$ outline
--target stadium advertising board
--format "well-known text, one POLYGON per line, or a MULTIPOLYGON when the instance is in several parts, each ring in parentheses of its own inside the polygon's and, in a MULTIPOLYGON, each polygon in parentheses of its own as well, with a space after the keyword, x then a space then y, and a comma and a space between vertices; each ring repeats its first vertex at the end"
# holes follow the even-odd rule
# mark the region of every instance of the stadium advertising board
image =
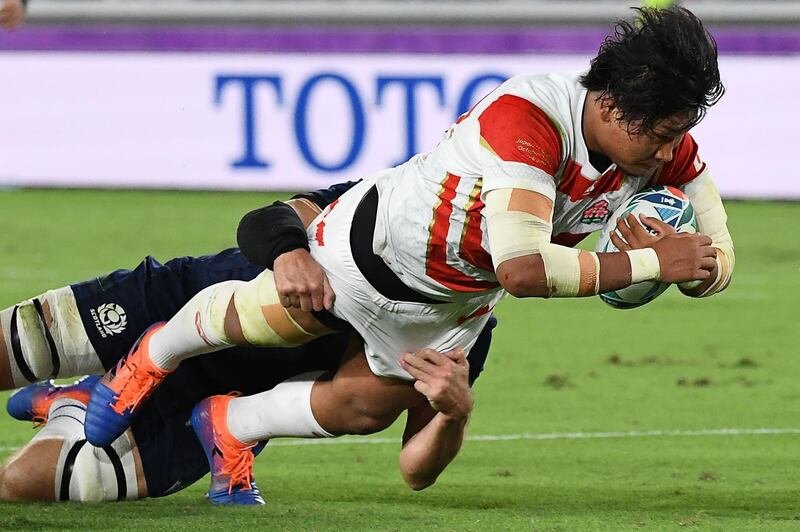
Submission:
MULTIPOLYGON (((431 149, 452 122, 503 79, 516 73, 585 69, 591 54, 508 55, 448 55, 299 53, 127 52, 101 53, 81 51, 50 53, 18 51, 0 53, 0 67, 3 71, 1 184, 16 186, 126 187, 293 190, 317 188, 335 182, 359 178, 403 161, 416 152, 431 149)), ((795 117, 800 116, 800 105, 791 91, 773 88, 779 78, 785 86, 800 81, 800 55, 760 56, 723 56, 720 67, 729 92, 696 130, 702 157, 709 162, 724 196, 800 198, 800 181, 784 170, 781 159, 760 154, 793 153, 795 117)))

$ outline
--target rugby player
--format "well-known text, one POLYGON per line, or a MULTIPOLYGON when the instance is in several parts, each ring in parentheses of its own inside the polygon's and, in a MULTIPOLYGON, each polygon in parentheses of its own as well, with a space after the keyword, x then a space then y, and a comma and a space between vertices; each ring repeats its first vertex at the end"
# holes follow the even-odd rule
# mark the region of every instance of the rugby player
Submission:
MULTIPOLYGON (((638 9, 639 21, 620 21, 585 73, 516 76, 502 84, 457 121, 434 150, 362 181, 319 214, 306 232, 287 209, 281 245, 273 245, 275 226, 263 232, 257 211, 246 217, 239 228, 251 255, 270 268, 250 282, 225 282, 202 291, 168 322, 150 329, 127 358, 95 387, 88 409, 93 418, 86 425, 87 440, 104 446, 128 426, 138 407, 184 359, 233 345, 296 346, 331 331, 325 310, 352 325, 364 340, 367 359, 375 378, 357 382, 362 397, 379 397, 384 388, 380 376, 411 380, 419 362, 398 354, 427 347, 443 352, 458 347, 470 351, 496 303, 507 293, 517 297, 582 297, 615 290, 649 279, 678 284, 686 295, 697 297, 713 295, 729 285, 735 260, 723 204, 690 131, 725 91, 719 77, 716 45, 700 21, 684 7, 638 9), (697 213, 699 235, 677 234, 648 221, 657 234, 650 237, 631 217, 619 223, 622 234, 642 234, 617 253, 594 253, 570 248, 588 234, 601 229, 612 212, 636 192, 654 184, 678 187, 689 197, 697 213)), ((263 437, 278 437, 274 425, 293 435, 329 436, 322 428, 329 421, 309 412, 307 395, 294 394, 234 398, 227 403, 227 425, 215 425, 214 430, 231 434, 240 444, 227 459, 235 462, 263 437), (290 400, 298 408, 281 411, 280 419, 262 414, 290 400)), ((333 411, 346 410, 348 405, 329 401, 333 411)))
MULTIPOLYGON (((390 383, 392 406, 389 411, 359 396, 352 382, 371 375, 361 345, 344 334, 330 336, 295 349, 234 349, 184 365, 156 395, 131 429, 110 445, 99 449, 85 443, 83 428, 87 396, 96 379, 84 380, 75 386, 54 387, 48 377, 72 377, 85 373, 99 375, 117 363, 121 354, 151 323, 167 319, 201 289, 222 280, 254 278, 263 268, 254 266, 235 248, 213 256, 174 259, 163 265, 150 256, 132 271, 119 270, 93 280, 50 291, 0 312, 0 388, 7 389, 39 381, 17 393, 9 403, 9 411, 18 419, 50 420, 49 425, 0 472, 0 499, 29 500, 107 500, 166 495, 188 485, 208 472, 214 457, 205 460, 201 451, 215 442, 202 438, 198 441, 187 422, 195 405, 207 397, 236 390, 248 394, 268 391, 284 395, 294 388, 314 391, 310 398, 313 414, 326 420, 326 430, 338 434, 369 434, 387 427, 406 409, 408 417, 400 463, 404 479, 414 490, 429 486, 458 452, 472 402, 467 388, 481 372, 495 320, 486 327, 468 370, 462 350, 443 355, 429 350, 409 356, 429 366, 427 372, 418 372, 420 390, 428 401, 405 382, 390 383), (347 403, 348 409, 333 411, 327 403, 347 403)), ((212 503, 255 504, 263 502, 258 489, 227 491, 232 477, 217 463, 212 476, 212 503)), ((317 211, 333 201, 356 183, 349 182, 297 196, 288 202, 301 214, 313 207, 317 211)), ((286 205, 265 209, 261 223, 276 222, 286 205)), ((250 486, 249 464, 233 485, 250 486)))
MULTIPOLYGON (((332 372, 342 365, 350 375, 370 373, 359 341, 349 334, 337 334, 316 340, 295 349, 256 349, 238 348, 189 361, 173 374, 153 396, 130 429, 109 446, 99 448, 86 444, 83 427, 90 390, 100 377, 92 376, 69 386, 55 386, 50 382, 33 384, 17 392, 9 399, 8 410, 17 419, 37 421, 45 426, 32 440, 0 468, 0 501, 109 501, 170 495, 191 485, 209 472, 208 449, 198 439, 188 421, 196 404, 210 396, 237 390, 247 394, 263 392, 277 386, 313 383, 322 371, 332 372)), ((424 382, 439 390, 429 396, 430 403, 420 396, 409 398, 409 409, 400 457, 401 474, 410 488, 417 490, 430 486, 459 451, 472 403, 469 387, 482 370, 473 349, 472 364, 468 370, 463 352, 450 354, 448 359, 457 362, 436 376, 421 375, 424 382)), ((239 471, 222 472, 217 463, 208 495, 213 503, 264 504, 263 499, 252 478, 250 464, 243 464, 239 471), (237 498, 229 497, 228 490, 232 475, 243 474, 251 488, 237 498)), ((487 327, 484 340, 487 350, 491 330, 487 327)), ((324 384, 340 386, 327 376, 324 384)))

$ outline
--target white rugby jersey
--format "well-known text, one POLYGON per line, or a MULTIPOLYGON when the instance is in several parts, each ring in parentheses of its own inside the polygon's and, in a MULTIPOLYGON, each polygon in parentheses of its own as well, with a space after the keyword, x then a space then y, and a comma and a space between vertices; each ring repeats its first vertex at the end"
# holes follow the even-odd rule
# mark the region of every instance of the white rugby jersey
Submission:
POLYGON ((579 82, 580 73, 567 74, 525 75, 511 78, 488 95, 452 126, 441 143, 429 153, 416 156, 406 163, 380 175, 376 181, 380 197, 373 249, 409 287, 427 296, 448 302, 485 296, 502 291, 494 272, 483 210, 485 193, 494 189, 517 188, 535 191, 554 201, 552 242, 572 247, 590 233, 602 229, 609 217, 626 199, 647 186, 666 185, 682 187, 702 174, 707 177, 706 166, 698 159, 696 142, 687 133, 676 149, 671 162, 643 176, 628 175, 614 165, 599 169, 592 167, 582 132, 583 109, 587 91, 579 82))

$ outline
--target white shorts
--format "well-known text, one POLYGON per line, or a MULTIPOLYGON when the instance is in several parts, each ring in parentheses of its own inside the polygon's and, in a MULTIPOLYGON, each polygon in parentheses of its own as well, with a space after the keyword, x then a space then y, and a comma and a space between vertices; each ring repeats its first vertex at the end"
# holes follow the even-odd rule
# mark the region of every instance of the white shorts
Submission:
POLYGON ((354 211, 363 197, 375 183, 375 178, 368 178, 351 189, 323 211, 308 228, 311 254, 325 270, 336 297, 332 311, 335 316, 348 322, 363 338, 368 362, 373 373, 380 376, 414 380, 398 363, 402 354, 428 347, 442 352, 461 347, 468 353, 488 320, 491 308, 502 298, 504 292, 484 294, 467 301, 433 304, 394 301, 387 299, 368 283, 355 263, 350 248, 350 233, 354 211))

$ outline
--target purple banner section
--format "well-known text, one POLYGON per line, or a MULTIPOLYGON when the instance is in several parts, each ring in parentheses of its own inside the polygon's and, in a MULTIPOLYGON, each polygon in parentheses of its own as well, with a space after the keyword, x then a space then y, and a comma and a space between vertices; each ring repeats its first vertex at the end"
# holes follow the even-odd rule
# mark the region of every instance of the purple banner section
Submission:
MULTIPOLYGON (((317 27, 286 28, 231 26, 214 27, 180 26, 29 26, 10 33, 0 32, 0 50, 51 51, 102 51, 207 52, 379 53, 472 54, 575 53, 594 53, 610 29, 601 27, 485 28, 466 27, 454 29, 415 27, 394 28, 356 27, 341 28, 317 27)), ((755 28, 737 27, 713 29, 721 53, 760 54, 800 54, 800 28, 755 28)))

